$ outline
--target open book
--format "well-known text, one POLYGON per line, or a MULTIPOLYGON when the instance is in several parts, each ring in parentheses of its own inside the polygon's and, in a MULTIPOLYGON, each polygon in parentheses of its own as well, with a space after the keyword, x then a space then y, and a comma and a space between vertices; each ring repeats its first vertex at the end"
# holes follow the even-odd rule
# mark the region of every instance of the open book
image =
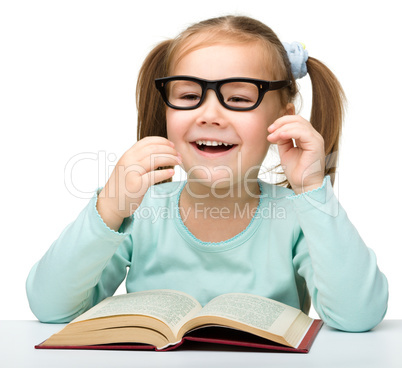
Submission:
POLYGON ((145 349, 170 350, 179 346, 186 340, 244 346, 274 350, 307 352, 322 325, 322 321, 312 319, 297 309, 264 297, 242 293, 223 294, 213 299, 203 307, 196 299, 185 293, 172 290, 150 290, 109 297, 104 300, 68 324, 63 329, 35 347, 38 348, 125 349, 145 349))

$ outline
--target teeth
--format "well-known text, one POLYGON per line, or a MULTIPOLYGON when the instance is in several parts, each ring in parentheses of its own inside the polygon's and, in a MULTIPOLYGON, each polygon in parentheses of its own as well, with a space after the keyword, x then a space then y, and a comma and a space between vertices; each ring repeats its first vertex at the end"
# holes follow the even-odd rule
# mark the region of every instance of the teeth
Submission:
POLYGON ((198 145, 215 146, 225 145, 226 146, 232 146, 233 144, 226 143, 222 142, 215 141, 211 141, 197 140, 196 143, 198 145))

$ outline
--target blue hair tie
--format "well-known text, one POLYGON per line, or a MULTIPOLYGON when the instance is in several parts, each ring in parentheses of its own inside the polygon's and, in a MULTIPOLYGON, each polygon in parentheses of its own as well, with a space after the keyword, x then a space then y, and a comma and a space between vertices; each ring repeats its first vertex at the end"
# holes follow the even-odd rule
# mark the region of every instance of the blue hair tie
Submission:
POLYGON ((283 42, 283 45, 287 53, 291 66, 291 70, 293 75, 295 79, 299 79, 303 77, 307 74, 307 67, 306 63, 308 58, 308 53, 303 44, 298 42, 292 42, 291 44, 283 42))

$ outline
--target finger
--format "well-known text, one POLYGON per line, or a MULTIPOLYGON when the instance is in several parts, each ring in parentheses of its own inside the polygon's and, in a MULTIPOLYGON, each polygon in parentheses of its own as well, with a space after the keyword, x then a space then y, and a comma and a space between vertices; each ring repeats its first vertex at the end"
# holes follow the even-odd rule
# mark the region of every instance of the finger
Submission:
POLYGON ((291 140, 295 140, 296 146, 301 148, 305 150, 314 150, 317 145, 319 144, 319 140, 314 133, 314 132, 308 129, 303 129, 297 126, 282 127, 281 131, 278 131, 276 139, 277 144, 284 144, 281 142, 291 140))
POLYGON ((299 115, 286 115, 278 119, 268 127, 268 131, 270 132, 274 132, 275 131, 279 128, 285 125, 293 123, 299 123, 305 126, 311 126, 311 123, 303 118, 299 115))
POLYGON ((297 122, 293 122, 280 126, 282 127, 279 127, 268 135, 268 140, 272 143, 276 143, 281 139, 285 139, 294 138, 292 137, 284 137, 286 136, 281 133, 295 129, 305 130, 307 128, 306 127, 297 122))
POLYGON ((137 143, 144 144, 167 144, 173 146, 174 146, 174 143, 166 138, 165 137, 157 136, 147 136, 138 141, 137 143))
POLYGON ((289 140, 280 140, 277 142, 278 150, 280 157, 282 157, 282 154, 294 148, 294 143, 292 139, 287 139, 289 140))
POLYGON ((277 144, 278 148, 279 155, 282 157, 283 154, 293 148, 294 148, 294 143, 292 139, 283 139, 277 134, 269 134, 267 138, 268 141, 273 144, 277 144))
POLYGON ((302 143, 307 143, 311 142, 313 137, 310 133, 305 131, 304 129, 300 129, 299 127, 292 127, 294 128, 283 129, 276 134, 278 140, 286 140, 293 139, 298 141, 302 143))
POLYGON ((148 173, 143 176, 144 184, 148 186, 149 187, 155 184, 173 177, 174 173, 175 173, 174 169, 168 168, 170 169, 165 169, 152 171, 148 173))
POLYGON ((149 156, 144 158, 140 163, 143 168, 148 172, 160 168, 158 167, 170 166, 181 165, 182 163, 181 158, 175 155, 165 154, 153 154, 149 156))
POLYGON ((295 139, 299 136, 311 137, 313 140, 316 134, 318 137, 318 131, 317 133, 309 122, 308 125, 298 121, 296 122, 290 122, 279 127, 273 132, 269 135, 271 136, 272 134, 273 138, 280 136, 286 137, 286 132, 288 133, 292 132, 293 136, 290 137, 295 139))
POLYGON ((158 136, 149 136, 141 139, 134 144, 131 148, 137 147, 137 148, 141 149, 147 146, 152 145, 163 145, 167 146, 174 147, 174 143, 170 141, 166 138, 158 136))
POLYGON ((155 157, 159 155, 163 156, 164 155, 168 155, 173 156, 181 160, 181 155, 177 150, 170 146, 162 144, 162 145, 156 144, 158 145, 150 145, 142 147, 143 148, 134 147, 125 154, 129 162, 142 162, 146 164, 149 169, 150 167, 149 161, 150 163, 155 157))
POLYGON ((174 148, 170 146, 166 145, 160 145, 156 144, 158 145, 148 145, 141 148, 132 150, 132 152, 138 159, 155 154, 169 154, 177 156, 179 155, 178 151, 174 148))

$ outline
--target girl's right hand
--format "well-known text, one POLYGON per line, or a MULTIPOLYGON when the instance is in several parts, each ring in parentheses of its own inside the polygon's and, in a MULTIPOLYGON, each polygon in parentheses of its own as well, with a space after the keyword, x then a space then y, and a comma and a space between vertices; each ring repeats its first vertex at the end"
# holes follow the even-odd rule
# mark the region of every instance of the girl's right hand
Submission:
POLYGON ((132 214, 139 206, 148 188, 156 183, 169 179, 174 175, 174 169, 159 169, 157 168, 168 166, 174 166, 181 163, 181 155, 174 149, 174 143, 162 137, 156 136, 143 138, 124 153, 116 165, 107 183, 98 196, 97 207, 98 212, 107 226, 113 230, 118 231, 124 219, 132 214))

